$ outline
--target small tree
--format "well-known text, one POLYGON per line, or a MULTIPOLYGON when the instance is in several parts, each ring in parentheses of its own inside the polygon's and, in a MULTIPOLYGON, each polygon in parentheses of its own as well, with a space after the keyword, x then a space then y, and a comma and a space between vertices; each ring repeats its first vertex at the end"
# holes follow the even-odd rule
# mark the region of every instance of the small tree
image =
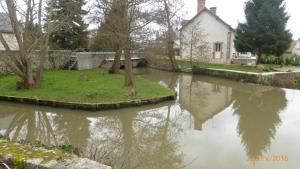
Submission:
POLYGON ((126 8, 124 8, 123 0, 97 0, 93 5, 97 7, 95 14, 94 20, 95 20, 101 23, 98 29, 97 34, 92 45, 92 49, 97 51, 106 48, 112 48, 115 52, 115 56, 113 64, 109 71, 111 73, 119 73, 120 67, 120 62, 122 51, 122 47, 124 43, 124 39, 123 34, 126 18, 127 13, 126 12, 126 8), (99 14, 103 18, 99 20, 99 14))
MULTIPOLYGON (((13 72, 21 78, 21 81, 17 83, 17 87, 20 88, 29 89, 37 85, 42 81, 43 77, 43 71, 45 62, 48 56, 48 50, 49 34, 53 29, 52 23, 48 21, 47 27, 44 31, 42 28, 42 18, 45 16, 42 12, 44 8, 43 4, 46 3, 42 0, 39 0, 39 3, 33 0, 29 0, 25 1, 25 4, 16 3, 15 1, 11 0, 6 0, 6 6, 4 10, 7 10, 13 30, 16 39, 19 47, 19 50, 16 55, 11 49, 6 41, 1 32, 0 33, 0 40, 3 45, 5 49, 5 53, 0 56, 0 60, 4 62, 13 72), (39 65, 37 71, 33 71, 33 67, 32 62, 30 55, 35 49, 39 49, 39 65), (23 20, 19 20, 18 17, 19 16, 25 19, 23 20), (22 10, 24 6, 26 7, 25 11, 22 10)), ((52 9, 53 3, 51 3, 49 13, 51 17, 52 14, 52 9)))
POLYGON ((196 60, 196 61, 203 61, 199 59, 205 59, 205 60, 210 58, 211 52, 211 48, 209 44, 205 39, 207 35, 205 34, 204 33, 200 26, 198 25, 201 25, 197 23, 190 27, 188 31, 184 32, 181 33, 181 45, 190 49, 190 63, 191 67, 193 67, 193 63, 196 58, 196 60))
POLYGON ((165 31, 165 41, 168 58, 169 58, 173 72, 178 70, 178 66, 175 57, 174 43, 175 39, 174 34, 174 30, 177 29, 178 20, 180 12, 183 6, 183 4, 182 0, 155 0, 157 3, 157 20, 156 18, 157 23, 161 26, 162 30, 165 31))
POLYGON ((87 36, 88 34, 87 29, 88 25, 84 23, 83 18, 87 13, 83 8, 85 4, 85 0, 54 0, 54 10, 55 12, 51 18, 51 20, 56 28, 51 34, 50 39, 52 48, 55 48, 73 50, 79 48, 87 48, 87 36))
POLYGON ((288 48, 290 44, 292 35, 289 30, 286 29, 286 27, 289 17, 286 12, 285 7, 284 0, 250 0, 246 2, 245 11, 246 19, 246 23, 239 23, 236 33, 235 46, 238 52, 251 52, 257 54, 257 64, 261 63, 262 54, 273 54, 279 56, 283 54, 288 48))
POLYGON ((110 39, 109 43, 115 48, 116 53, 113 65, 109 72, 114 73, 118 73, 120 66, 121 53, 124 51, 125 59, 125 80, 124 82, 125 86, 132 86, 131 96, 136 95, 135 86, 133 78, 132 66, 131 55, 131 51, 135 48, 134 44, 138 41, 137 39, 142 36, 143 29, 153 20, 149 11, 149 7, 151 7, 151 0, 97 0, 98 7, 104 16, 104 21, 101 27, 98 32, 99 35, 103 40, 105 36, 110 39))

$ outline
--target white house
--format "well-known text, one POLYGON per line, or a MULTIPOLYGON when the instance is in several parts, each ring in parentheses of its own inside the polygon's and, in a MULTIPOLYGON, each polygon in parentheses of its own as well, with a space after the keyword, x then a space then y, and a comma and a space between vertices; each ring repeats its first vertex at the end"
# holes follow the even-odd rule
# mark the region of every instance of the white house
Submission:
POLYGON ((189 60, 192 55, 193 60, 200 61, 198 62, 215 63, 230 64, 232 59, 235 55, 234 41, 235 35, 235 30, 218 16, 217 15, 217 8, 215 7, 208 9, 205 6, 206 0, 198 0, 198 14, 191 19, 185 22, 180 29, 181 48, 181 54, 180 59, 185 60, 189 60))
POLYGON ((290 53, 300 55, 300 38, 297 40, 292 42, 289 49, 288 49, 287 53, 290 53))
MULTIPOLYGON (((10 20, 8 14, 4 13, 0 13, 0 31, 2 34, 5 40, 10 48, 10 49, 14 51, 19 50, 18 44, 15 36, 13 32, 13 31, 10 20)), ((0 51, 4 51, 5 49, 3 45, 0 40, 0 51)))

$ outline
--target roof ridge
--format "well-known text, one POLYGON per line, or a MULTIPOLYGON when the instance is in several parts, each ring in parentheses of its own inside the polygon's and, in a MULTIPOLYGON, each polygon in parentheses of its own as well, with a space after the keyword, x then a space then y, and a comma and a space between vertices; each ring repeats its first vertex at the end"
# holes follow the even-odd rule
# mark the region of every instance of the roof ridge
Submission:
POLYGON ((218 20, 224 24, 228 27, 229 27, 230 30, 234 31, 235 29, 231 27, 232 26, 227 23, 217 15, 213 13, 207 8, 206 7, 200 11, 191 19, 179 29, 180 31, 188 25, 195 19, 203 12, 206 11, 212 15, 218 20))

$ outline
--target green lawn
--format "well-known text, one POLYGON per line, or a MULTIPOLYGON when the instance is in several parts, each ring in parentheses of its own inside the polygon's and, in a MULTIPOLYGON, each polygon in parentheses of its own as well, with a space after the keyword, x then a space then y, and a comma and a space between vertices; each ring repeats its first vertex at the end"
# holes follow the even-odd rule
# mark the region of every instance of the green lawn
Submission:
MULTIPOLYGON (((261 72, 256 66, 252 66, 236 65, 217 64, 201 63, 193 63, 194 66, 197 66, 201 68, 221 69, 237 71, 250 72, 255 73, 259 73, 261 72)), ((190 68, 190 62, 188 61, 178 61, 178 64, 183 68, 190 68)), ((267 72, 274 71, 272 67, 274 66, 272 65, 262 65, 264 66, 264 70, 263 72, 267 72)))
POLYGON ((124 80, 123 75, 118 74, 116 75, 107 74, 105 70, 97 69, 96 70, 74 71, 49 71, 45 72, 45 78, 43 82, 40 86, 30 90, 16 90, 16 82, 18 81, 18 77, 12 75, 0 77, 0 95, 7 96, 28 97, 49 100, 73 102, 84 103, 108 103, 140 99, 144 99, 169 95, 173 94, 172 90, 161 86, 153 82, 137 77, 135 79, 137 90, 137 96, 133 98, 129 96, 131 89, 130 87, 124 87, 124 80))

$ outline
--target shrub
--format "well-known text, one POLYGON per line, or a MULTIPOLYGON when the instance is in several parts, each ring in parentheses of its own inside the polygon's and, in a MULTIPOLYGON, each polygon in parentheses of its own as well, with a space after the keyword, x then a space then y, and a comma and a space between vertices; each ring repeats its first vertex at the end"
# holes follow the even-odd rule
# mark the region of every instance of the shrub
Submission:
POLYGON ((300 66, 300 55, 296 56, 298 55, 294 55, 293 61, 292 64, 294 66, 300 66))
POLYGON ((285 54, 281 56, 267 55, 263 55, 262 59, 262 63, 265 64, 270 64, 283 65, 287 65, 300 66, 300 56, 299 56, 292 54, 285 54))
POLYGON ((260 72, 263 72, 265 68, 265 66, 263 65, 257 65, 256 69, 260 72))

